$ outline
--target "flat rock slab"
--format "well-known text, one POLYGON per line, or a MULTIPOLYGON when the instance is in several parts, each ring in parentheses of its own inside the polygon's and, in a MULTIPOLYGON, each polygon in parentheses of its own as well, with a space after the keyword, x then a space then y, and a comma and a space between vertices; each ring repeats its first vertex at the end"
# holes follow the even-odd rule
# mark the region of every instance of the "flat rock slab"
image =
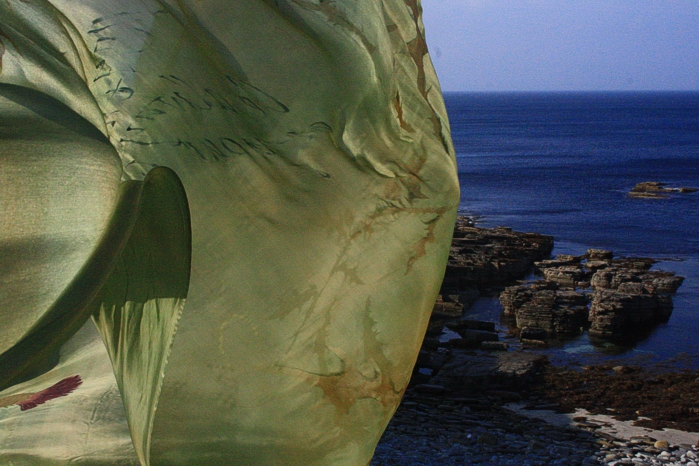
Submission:
POLYGON ((474 227, 468 218, 458 217, 456 225, 442 292, 472 287, 487 287, 508 282, 526 275, 535 261, 539 261, 548 258, 553 247, 553 237, 534 233, 520 233, 504 227, 491 229, 474 227))
POLYGON ((633 198, 649 198, 660 199, 665 198, 667 194, 678 193, 686 194, 687 193, 691 193, 699 191, 699 188, 691 187, 673 187, 675 188, 667 187, 667 183, 657 182, 642 182, 635 185, 627 195, 633 198))
POLYGON ((546 360, 545 356, 525 351, 500 352, 473 351, 469 352, 455 352, 451 361, 446 363, 432 382, 448 389, 464 391, 481 390, 486 387, 499 388, 515 388, 525 386, 546 360))

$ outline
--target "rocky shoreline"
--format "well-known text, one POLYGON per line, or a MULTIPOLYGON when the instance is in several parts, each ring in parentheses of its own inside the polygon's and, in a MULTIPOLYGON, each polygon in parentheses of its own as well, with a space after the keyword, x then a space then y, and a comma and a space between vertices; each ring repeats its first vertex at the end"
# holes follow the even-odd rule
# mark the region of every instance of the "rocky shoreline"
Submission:
POLYGON ((648 258, 615 258, 611 251, 591 250, 584 256, 559 256, 552 260, 553 238, 545 235, 514 232, 508 228, 477 228, 469 218, 458 218, 446 276, 407 392, 376 450, 372 465, 486 465, 697 464, 696 440, 677 444, 645 435, 626 439, 602 431, 600 425, 579 416, 572 418, 568 424, 556 426, 527 414, 527 410, 554 410, 565 412, 584 407, 592 413, 619 409, 617 419, 635 419, 646 427, 661 428, 674 422, 676 428, 699 431, 699 395, 680 398, 679 393, 699 393, 699 373, 667 375, 651 374, 638 367, 597 366, 583 370, 554 368, 538 349, 585 330, 601 339, 624 339, 669 318, 672 308, 672 296, 684 279, 668 272, 649 270, 656 261, 648 258), (495 323, 463 319, 463 314, 479 296, 498 296, 511 320, 511 331, 497 333, 495 323), (633 413, 627 394, 648 394, 633 413), (535 268, 544 278, 527 282, 519 282, 535 268), (603 390, 618 395, 616 399, 600 397, 603 390), (524 410, 510 410, 509 402, 523 406, 524 410))
POLYGON ((652 199, 663 199, 667 198, 669 194, 673 194, 680 193, 680 194, 693 193, 699 191, 699 188, 690 187, 668 188, 666 183, 658 182, 642 182, 635 185, 627 195, 629 198, 652 199))
POLYGON ((543 275, 544 279, 507 288, 499 295, 505 314, 514 318, 517 328, 530 339, 545 340, 550 337, 576 336, 586 329, 591 336, 599 339, 622 340, 669 319, 673 309, 672 296, 685 280, 671 272, 650 269, 656 261, 650 258, 615 258, 611 251, 591 249, 584 256, 559 255, 556 259, 535 262, 536 270, 543 275))

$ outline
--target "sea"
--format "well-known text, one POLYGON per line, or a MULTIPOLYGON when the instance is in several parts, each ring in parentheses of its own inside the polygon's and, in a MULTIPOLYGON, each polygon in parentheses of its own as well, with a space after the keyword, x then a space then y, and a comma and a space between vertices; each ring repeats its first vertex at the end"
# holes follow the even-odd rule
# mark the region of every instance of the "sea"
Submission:
MULTIPOLYGON (((586 333, 544 351, 554 363, 577 365, 611 362, 618 364, 653 365, 657 367, 699 369, 699 192, 671 195, 664 199, 634 199, 626 195, 638 182, 659 181, 670 187, 699 187, 699 92, 528 92, 524 93, 448 93, 444 95, 456 151, 461 192, 460 213, 476 218, 478 227, 508 226, 515 230, 553 235, 555 242, 554 254, 584 254, 589 248, 610 249, 618 256, 652 257, 661 261, 652 268, 671 271, 687 278, 674 297, 674 310, 668 322, 657 325, 651 332, 623 345, 590 341, 586 333)), ((500 320, 502 309, 496 297, 478 301, 465 317, 496 321, 505 331, 508 324, 500 320)))

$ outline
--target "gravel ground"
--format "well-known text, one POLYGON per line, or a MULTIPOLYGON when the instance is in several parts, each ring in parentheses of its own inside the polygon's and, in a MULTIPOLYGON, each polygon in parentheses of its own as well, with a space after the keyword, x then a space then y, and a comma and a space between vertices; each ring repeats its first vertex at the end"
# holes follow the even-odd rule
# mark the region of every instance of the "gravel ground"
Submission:
POLYGON ((585 465, 680 465, 697 466, 697 447, 688 445, 671 445, 655 439, 639 437, 628 440, 618 439, 604 433, 567 426, 555 426, 541 420, 521 416, 484 397, 473 398, 452 396, 448 398, 436 396, 432 397, 409 390, 401 406, 391 422, 377 448, 371 466, 440 465, 510 465, 514 466, 585 465))
POLYGON ((409 392, 405 397, 403 403, 391 422, 378 447, 371 465, 376 466, 421 465, 511 465, 516 466, 539 465, 578 465, 599 464, 593 454, 601 449, 595 436, 583 430, 558 428, 538 419, 529 419, 518 415, 489 401, 470 398, 455 398, 445 399, 414 396, 409 392))

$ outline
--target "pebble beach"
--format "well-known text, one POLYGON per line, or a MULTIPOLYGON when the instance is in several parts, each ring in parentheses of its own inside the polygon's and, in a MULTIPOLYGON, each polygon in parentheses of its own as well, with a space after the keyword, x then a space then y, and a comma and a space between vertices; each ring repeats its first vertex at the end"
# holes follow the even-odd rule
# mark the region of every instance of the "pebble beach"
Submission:
POLYGON ((402 406, 392 421, 376 451, 371 466, 389 466, 410 465, 433 466, 443 465, 540 466, 559 465, 563 466, 586 465, 696 465, 699 452, 695 445, 670 443, 653 437, 635 437, 624 439, 571 426, 558 426, 539 419, 520 416, 504 408, 477 401, 465 402, 424 399, 420 402, 407 401, 411 397, 406 397, 408 406, 402 406))

